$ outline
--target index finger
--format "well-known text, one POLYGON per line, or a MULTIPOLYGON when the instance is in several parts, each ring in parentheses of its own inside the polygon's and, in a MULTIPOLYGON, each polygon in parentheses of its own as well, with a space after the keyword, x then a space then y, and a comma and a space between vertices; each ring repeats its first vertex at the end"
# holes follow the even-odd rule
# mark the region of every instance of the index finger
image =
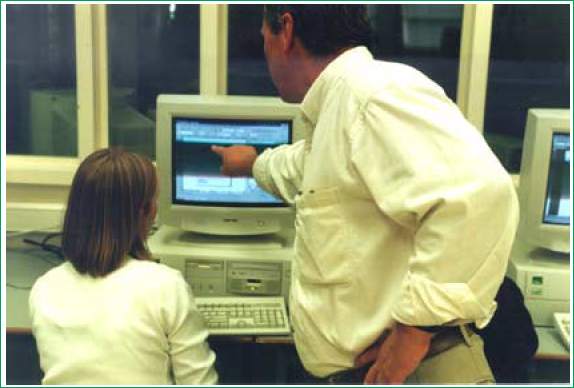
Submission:
POLYGON ((369 369, 364 379, 363 384, 368 385, 376 384, 379 381, 377 381, 379 373, 379 368, 377 364, 378 363, 374 363, 369 369))
POLYGON ((225 147, 218 146, 214 145, 212 145, 211 148, 212 151, 218 155, 222 157, 225 150, 225 147))
POLYGON ((355 367, 359 367, 363 366, 372 362, 377 359, 378 352, 380 348, 380 344, 371 347, 356 357, 355 362, 355 367))

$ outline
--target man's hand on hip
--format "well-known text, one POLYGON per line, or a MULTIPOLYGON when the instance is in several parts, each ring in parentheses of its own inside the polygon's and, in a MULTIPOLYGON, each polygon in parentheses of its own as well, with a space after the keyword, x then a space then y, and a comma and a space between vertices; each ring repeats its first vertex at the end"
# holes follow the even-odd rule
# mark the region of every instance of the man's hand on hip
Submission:
POLYGON ((355 364, 361 366, 374 361, 367 374, 364 381, 365 384, 402 384, 406 379, 418 366, 427 353, 431 342, 432 334, 414 327, 403 325, 399 323, 382 342, 370 348, 357 357, 355 364))
POLYGON ((237 145, 227 147, 215 146, 210 147, 212 151, 221 157, 222 163, 221 171, 224 175, 233 176, 252 176, 252 168, 257 156, 255 148, 251 146, 237 145))

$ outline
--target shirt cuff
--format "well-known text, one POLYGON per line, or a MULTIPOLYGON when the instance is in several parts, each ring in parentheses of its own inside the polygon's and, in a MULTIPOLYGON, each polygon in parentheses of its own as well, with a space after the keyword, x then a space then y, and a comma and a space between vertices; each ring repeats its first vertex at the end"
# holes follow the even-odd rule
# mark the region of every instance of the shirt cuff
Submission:
POLYGON ((268 149, 261 154, 257 157, 253 165, 252 170, 252 174, 254 178, 260 187, 267 191, 273 191, 273 187, 271 178, 267 170, 267 167, 269 158, 268 158, 270 150, 268 149))
POLYGON ((392 313, 393 319, 403 324, 411 326, 437 326, 448 324, 474 322, 478 328, 486 326, 490 320, 496 309, 496 304, 493 300, 487 307, 480 304, 467 284, 461 283, 437 283, 418 275, 408 273, 403 283, 400 295, 394 306, 392 313))

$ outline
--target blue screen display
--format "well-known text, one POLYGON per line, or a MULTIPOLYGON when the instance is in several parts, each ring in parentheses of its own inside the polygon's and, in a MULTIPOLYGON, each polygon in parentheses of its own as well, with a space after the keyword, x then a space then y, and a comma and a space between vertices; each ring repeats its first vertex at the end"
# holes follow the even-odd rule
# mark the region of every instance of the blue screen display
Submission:
POLYGON ((552 139, 550 164, 549 168, 546 199, 544 209, 543 219, 544 223, 552 224, 569 225, 570 221, 570 138, 569 134, 561 134, 555 133, 552 139))
POLYGON ((211 146, 249 145, 254 146, 259 154, 265 149, 291 142, 291 121, 265 121, 173 118, 172 166, 173 202, 180 204, 196 204, 216 206, 287 206, 284 202, 261 189, 252 177, 230 177, 220 174, 221 158, 211 150, 211 146))

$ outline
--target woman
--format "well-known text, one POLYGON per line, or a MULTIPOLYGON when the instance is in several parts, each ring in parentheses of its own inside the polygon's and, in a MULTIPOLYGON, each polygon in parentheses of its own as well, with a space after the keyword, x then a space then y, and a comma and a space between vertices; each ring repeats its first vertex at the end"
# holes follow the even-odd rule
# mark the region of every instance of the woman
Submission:
POLYGON ((114 385, 214 384, 218 381, 214 367, 215 356, 206 342, 207 331, 193 301, 190 289, 179 272, 150 260, 151 256, 146 246, 146 238, 156 214, 157 180, 154 166, 148 159, 116 148, 95 151, 82 162, 73 180, 63 227, 62 249, 67 261, 39 278, 31 291, 30 303, 33 331, 37 343, 45 384, 114 385))

